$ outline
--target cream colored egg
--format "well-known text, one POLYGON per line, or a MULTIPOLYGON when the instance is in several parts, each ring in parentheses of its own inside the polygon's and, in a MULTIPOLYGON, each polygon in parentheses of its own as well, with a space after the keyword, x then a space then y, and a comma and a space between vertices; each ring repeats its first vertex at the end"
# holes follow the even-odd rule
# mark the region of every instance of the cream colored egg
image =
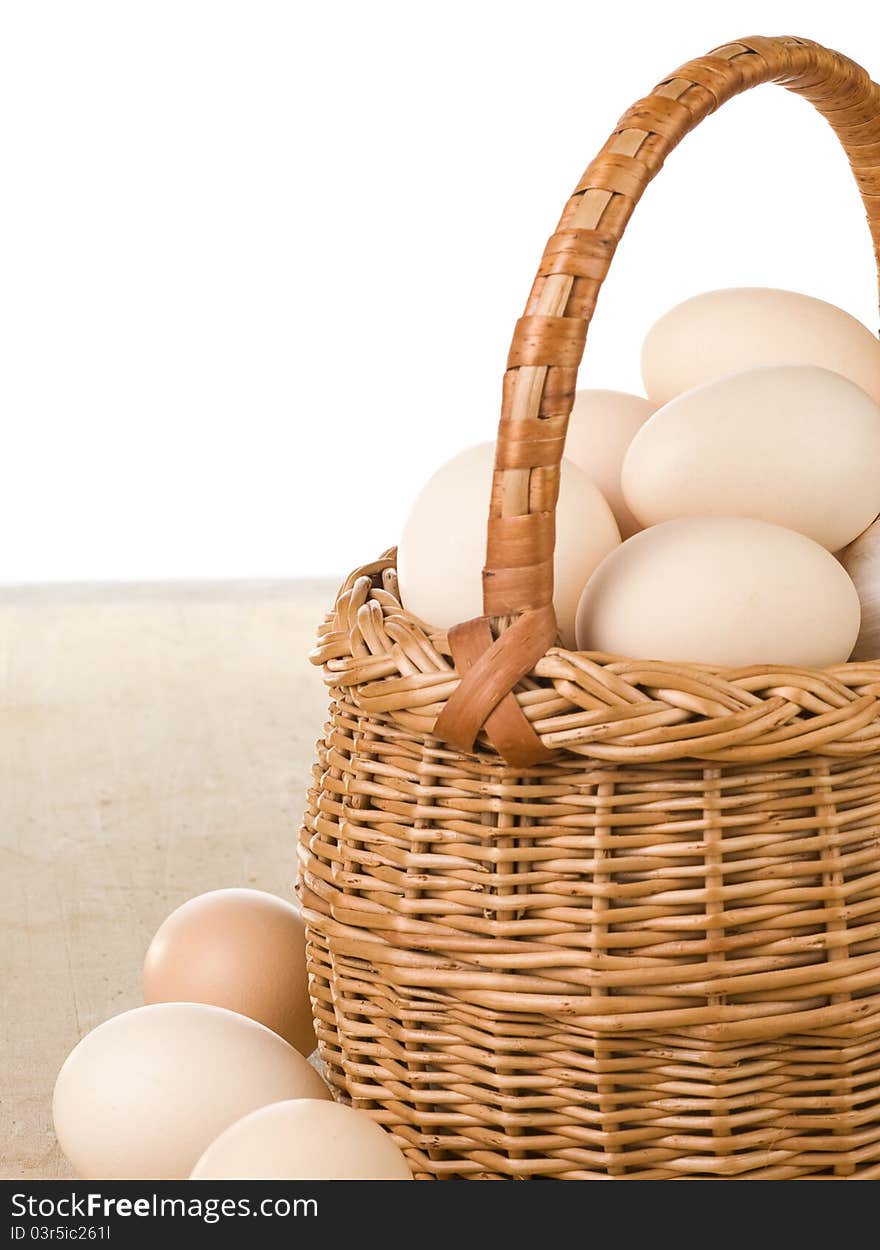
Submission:
POLYGON ((697 517, 669 521, 636 534, 604 560, 587 585, 578 608, 578 648, 636 658, 736 667, 767 664, 822 668, 847 660, 859 630, 859 603, 855 588, 837 558, 800 533, 747 518, 697 517))
POLYGON ((680 395, 654 414, 633 439, 624 459, 621 485, 630 508, 645 526, 687 515, 747 516, 798 530, 835 552, 853 540, 880 513, 880 408, 862 390, 838 374, 810 366, 773 366, 732 374, 680 395))
POLYGON ((245 1014, 272 1029, 302 1053, 308 1056, 315 1047, 306 968, 304 923, 297 909, 284 899, 258 890, 234 888, 209 892, 185 902, 162 923, 148 949, 142 976, 145 1003, 177 1001, 208 1003, 245 1014))
POLYGON ((230 1126, 210 1145, 192 1171, 191 1180, 412 1180, 412 1176, 405 1158, 391 1136, 366 1113, 335 1102, 300 1099, 264 1107, 230 1126))
POLYGON ((628 537, 642 528, 626 504, 621 487, 621 469, 626 450, 634 437, 656 407, 643 397, 610 390, 579 390, 576 395, 566 438, 565 457, 585 472, 598 487, 611 507, 622 538, 628 537))
POLYGON ((80 1177, 103 1179, 185 1179, 209 1144, 228 1126, 259 1107, 288 1098, 328 1099, 331 1094, 317 1073, 296 1049, 261 1024, 222 1008, 193 1003, 168 1003, 141 1007, 112 1018, 88 1034, 70 1053, 57 1078, 53 1101, 55 1129, 62 1150, 80 1177))
POLYGON ((851 658, 860 661, 880 660, 880 520, 877 520, 839 555, 841 562, 852 579, 857 591, 861 606, 861 627, 851 658))
POLYGON ((647 394, 658 406, 702 383, 735 371, 770 365, 813 365, 843 374, 880 403, 880 342, 860 321, 833 305, 799 293, 766 288, 739 288, 702 293, 673 308, 650 329, 642 349, 642 373, 647 394))
MULTIPOLYGON (((487 443, 471 447, 443 465, 421 491, 407 519, 398 548, 398 576, 403 607, 429 625, 445 629, 483 614, 482 571, 485 562, 487 525, 495 445, 487 443)), ((554 604, 563 645, 572 647, 577 604, 582 586, 603 557, 619 543, 619 533, 611 509, 599 490, 584 472, 563 459, 556 525, 554 604)))

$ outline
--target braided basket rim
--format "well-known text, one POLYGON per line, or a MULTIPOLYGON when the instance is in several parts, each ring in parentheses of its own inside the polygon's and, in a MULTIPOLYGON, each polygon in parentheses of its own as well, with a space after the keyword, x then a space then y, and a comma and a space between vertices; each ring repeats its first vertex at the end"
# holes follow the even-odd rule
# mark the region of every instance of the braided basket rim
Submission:
MULTIPOLYGON (((880 661, 846 663, 821 670, 773 665, 732 668, 636 659, 551 647, 513 693, 544 747, 555 753, 623 764, 672 762, 686 760, 738 764, 757 764, 798 757, 860 758, 880 751, 880 661)), ((385 717, 430 738, 439 715, 460 681, 445 630, 432 628, 401 606, 397 584, 394 547, 375 561, 354 570, 342 584, 318 634, 310 662, 323 668, 326 685, 344 691, 354 706, 366 715, 385 717)), ((477 753, 498 756, 483 731, 476 744, 477 753)))

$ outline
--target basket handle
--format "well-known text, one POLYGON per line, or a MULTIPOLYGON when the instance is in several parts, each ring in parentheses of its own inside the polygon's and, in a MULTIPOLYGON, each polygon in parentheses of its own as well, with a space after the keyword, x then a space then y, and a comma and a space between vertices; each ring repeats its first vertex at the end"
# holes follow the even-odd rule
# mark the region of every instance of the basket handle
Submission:
POLYGON ((832 125, 845 150, 862 195, 880 269, 880 89, 854 61, 810 41, 791 37, 755 37, 728 44, 683 66, 625 114, 576 187, 546 247, 522 318, 516 324, 505 375, 488 525, 486 565, 483 574, 484 617, 449 630, 450 645, 461 679, 434 727, 436 735, 460 750, 469 751, 484 724, 498 752, 519 767, 542 760, 548 754, 513 698, 512 689, 555 641, 555 617, 552 605, 556 507, 562 456, 578 371, 597 297, 620 238, 639 199, 670 153, 690 130, 728 99, 754 86, 775 81, 811 101, 832 125))

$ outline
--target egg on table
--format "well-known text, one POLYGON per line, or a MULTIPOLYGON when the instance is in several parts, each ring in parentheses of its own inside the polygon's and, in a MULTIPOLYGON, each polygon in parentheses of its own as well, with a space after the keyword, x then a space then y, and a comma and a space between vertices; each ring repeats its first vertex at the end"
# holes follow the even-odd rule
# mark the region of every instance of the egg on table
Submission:
POLYGON ((633 512, 645 526, 687 515, 747 516, 797 530, 835 552, 851 542, 880 512, 880 408, 862 389, 835 372, 811 366, 770 366, 727 375, 678 396, 654 414, 635 436, 626 454, 621 475, 624 495, 633 512))
POLYGON ((859 631, 860 609, 855 586, 836 558, 803 534, 758 520, 738 517, 694 517, 668 521, 640 532, 609 554, 588 582, 579 605, 577 627, 579 649, 642 659, 691 662, 723 667, 770 665, 822 668, 847 661, 859 631))
MULTIPOLYGON (((447 628, 483 615, 482 575, 486 554, 486 537, 495 450, 494 444, 486 443, 469 448, 444 464, 425 485, 407 517, 398 547, 397 567, 402 606, 430 626, 447 628)), ((581 588, 600 561, 621 539, 612 511, 599 489, 582 470, 563 458, 556 519, 555 582, 553 600, 563 646, 574 645, 575 617, 581 588)))
POLYGON ((628 538, 642 527, 627 505, 621 487, 621 469, 627 449, 635 435, 657 407, 643 397, 611 390, 585 389, 577 391, 569 423, 565 446, 565 458, 584 471, 599 488, 612 510, 622 538, 628 538))
POLYGON ((300 1099, 263 1107, 230 1126, 209 1146, 192 1171, 191 1180, 413 1180, 410 1168, 391 1135, 364 1112, 335 1102, 300 1099))
POLYGON ((64 1062, 56 1082, 53 1103, 55 1129, 61 1148, 79 1176, 85 1179, 186 1179, 205 1149, 228 1126, 259 1107, 292 1098, 329 1099, 330 1091, 305 1058, 275 1033, 251 1019, 219 1007, 190 1003, 166 1003, 141 1007, 111 1018, 83 1038, 64 1062))
POLYGON ((705 292, 683 302, 661 317, 647 334, 642 351, 642 373, 647 396, 659 406, 683 392, 731 372, 768 365, 812 365, 843 374, 880 404, 880 343, 867 327, 844 311, 824 301, 795 292, 765 288, 746 287, 705 292))
POLYGON ((161 924, 147 952, 143 973, 143 990, 145 1003, 188 1001, 224 1007, 250 1017, 272 1029, 306 1056, 315 1048, 306 966, 304 923, 296 907, 276 896, 252 889, 232 888, 205 893, 182 904, 161 924))

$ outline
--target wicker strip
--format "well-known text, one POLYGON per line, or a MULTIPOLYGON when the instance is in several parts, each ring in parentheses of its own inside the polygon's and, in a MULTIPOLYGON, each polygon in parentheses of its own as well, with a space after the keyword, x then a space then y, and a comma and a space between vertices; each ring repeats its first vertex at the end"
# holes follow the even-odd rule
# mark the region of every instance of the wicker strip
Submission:
MULTIPOLYGON (((543 746, 512 694, 508 691, 485 717, 486 734, 496 751, 512 764, 524 766, 539 760, 552 759, 552 750, 543 746)), ((485 618, 469 622, 450 632, 449 638, 457 668, 461 672, 467 672, 475 665, 488 665, 487 679, 492 677, 492 639, 489 623, 485 618)), ((472 748, 483 715, 481 710, 466 729, 454 727, 448 731, 451 736, 462 731, 466 737, 468 749, 472 748)), ((453 698, 443 711, 448 723, 455 710, 453 698)), ((549 622, 545 639, 537 642, 536 649, 543 647, 547 635, 552 636, 552 626, 549 622)))

